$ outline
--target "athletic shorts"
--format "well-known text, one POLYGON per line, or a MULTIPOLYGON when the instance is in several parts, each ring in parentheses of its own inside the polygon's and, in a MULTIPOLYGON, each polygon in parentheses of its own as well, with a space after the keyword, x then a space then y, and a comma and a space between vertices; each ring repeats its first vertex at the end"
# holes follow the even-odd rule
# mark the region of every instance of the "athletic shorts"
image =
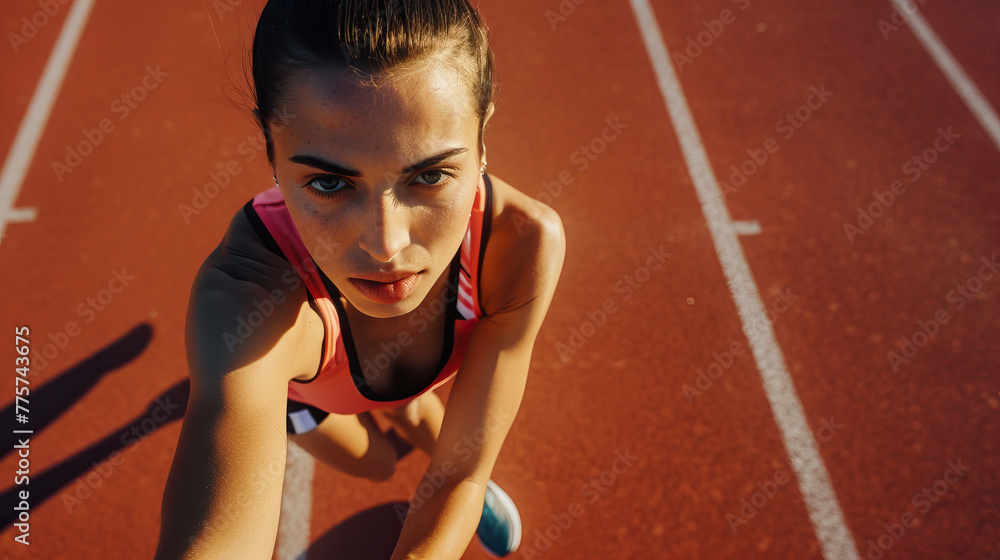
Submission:
POLYGON ((287 406, 286 429, 288 433, 299 434, 305 433, 317 427, 330 413, 311 405, 288 399, 287 406))

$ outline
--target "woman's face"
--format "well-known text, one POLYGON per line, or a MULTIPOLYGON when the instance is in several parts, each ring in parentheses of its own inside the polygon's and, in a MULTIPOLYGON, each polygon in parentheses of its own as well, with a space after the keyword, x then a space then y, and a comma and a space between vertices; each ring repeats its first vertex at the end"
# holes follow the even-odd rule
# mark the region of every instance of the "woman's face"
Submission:
POLYGON ((326 66, 301 75, 289 88, 287 100, 291 119, 272 128, 276 176, 289 212, 309 253, 353 307, 369 316, 381 318, 396 317, 413 311, 426 298, 456 254, 466 230, 480 176, 479 125, 468 88, 450 65, 422 63, 376 88, 347 79, 342 69, 326 66))

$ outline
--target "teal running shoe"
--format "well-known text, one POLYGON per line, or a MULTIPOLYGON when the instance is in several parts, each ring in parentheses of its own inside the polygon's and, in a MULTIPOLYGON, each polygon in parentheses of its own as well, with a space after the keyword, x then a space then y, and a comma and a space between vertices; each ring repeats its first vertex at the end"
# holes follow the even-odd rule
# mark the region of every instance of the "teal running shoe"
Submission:
POLYGON ((517 509, 511 498, 493 481, 489 480, 487 484, 482 515, 476 534, 482 546, 487 552, 496 557, 504 557, 516 551, 520 543, 522 530, 521 520, 517 509))

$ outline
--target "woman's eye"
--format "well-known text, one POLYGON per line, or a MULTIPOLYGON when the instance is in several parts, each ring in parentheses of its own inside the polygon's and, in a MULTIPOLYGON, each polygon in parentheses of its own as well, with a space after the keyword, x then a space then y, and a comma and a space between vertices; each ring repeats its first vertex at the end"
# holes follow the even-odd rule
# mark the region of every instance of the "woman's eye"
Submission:
POLYGON ((427 178, 428 176, 437 180, 432 180, 428 183, 424 183, 432 186, 441 184, 447 175, 443 172, 439 170, 432 170, 421 173, 417 176, 427 178))
POLYGON ((314 179, 309 182, 308 185, 312 186, 317 193, 321 195, 330 195, 339 193, 342 189, 337 189, 338 184, 342 183, 346 185, 347 183, 340 178, 335 176, 322 176, 314 179))
MULTIPOLYGON (((335 197, 347 191, 350 184, 338 176, 328 175, 324 175, 313 179, 306 184, 311 187, 315 195, 322 197, 335 197)), ((431 187, 441 187, 446 183, 448 178, 453 177, 453 175, 442 170, 431 170, 420 173, 416 177, 423 180, 417 182, 417 184, 425 185, 431 187)))

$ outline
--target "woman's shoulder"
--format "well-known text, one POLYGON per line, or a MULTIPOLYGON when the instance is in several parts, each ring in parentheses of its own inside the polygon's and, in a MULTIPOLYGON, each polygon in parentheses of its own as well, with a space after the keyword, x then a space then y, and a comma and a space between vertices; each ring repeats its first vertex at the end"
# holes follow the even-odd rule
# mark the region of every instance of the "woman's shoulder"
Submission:
POLYGON ((213 268, 225 272, 236 279, 267 286, 282 282, 282 277, 294 269, 286 258, 268 247, 251 223, 244 208, 240 208, 233 216, 220 242, 204 261, 200 269, 213 268))
POLYGON ((187 340, 189 357, 198 360, 202 364, 191 364, 193 374, 196 370, 223 375, 262 359, 282 362, 281 375, 295 377, 315 370, 314 356, 302 350, 309 347, 304 342, 311 335, 322 334, 322 325, 308 300, 306 289, 297 273, 288 261, 265 246, 241 208, 233 217, 221 241, 199 268, 192 284, 187 317, 187 340))
POLYGON ((524 193, 509 183, 489 174, 493 191, 493 212, 489 237, 484 255, 480 285, 484 311, 490 316, 519 307, 536 298, 548 299, 554 291, 563 264, 566 240, 561 218, 553 208, 524 193))

